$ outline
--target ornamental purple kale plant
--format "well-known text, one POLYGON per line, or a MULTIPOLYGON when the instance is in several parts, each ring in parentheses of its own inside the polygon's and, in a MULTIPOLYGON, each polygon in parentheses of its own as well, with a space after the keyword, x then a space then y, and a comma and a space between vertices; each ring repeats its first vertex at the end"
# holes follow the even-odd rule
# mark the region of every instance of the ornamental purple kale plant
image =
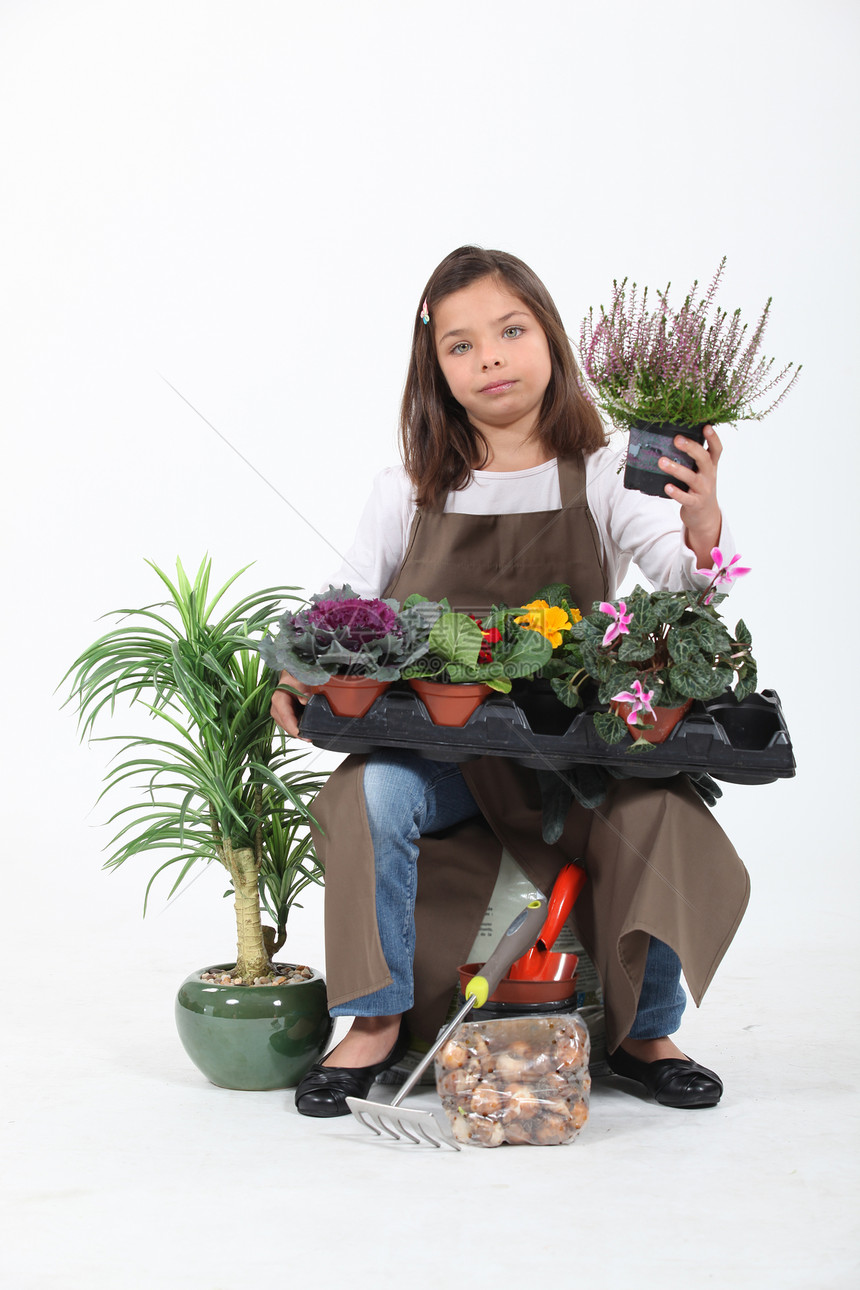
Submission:
POLYGON ((285 670, 304 684, 324 684, 334 674, 359 676, 381 681, 396 681, 404 667, 421 657, 427 651, 426 634, 421 621, 406 609, 400 614, 398 601, 358 597, 349 585, 311 596, 308 607, 297 613, 287 613, 279 620, 277 637, 267 636, 258 646, 264 661, 276 671, 285 670))
POLYGON ((597 404, 620 430, 641 424, 694 426, 761 419, 780 404, 799 376, 800 366, 784 384, 794 364, 790 363, 773 375, 774 360, 759 355, 772 303, 769 298, 751 334, 738 309, 730 315, 713 303, 727 259, 723 258, 703 298, 697 301, 698 281, 694 282, 679 310, 670 307, 668 295, 671 284, 656 293, 656 306, 646 287, 639 297, 636 282, 628 289, 628 279, 613 282, 612 304, 607 312, 601 304, 598 318, 591 307, 581 326, 580 347, 584 371, 593 388, 597 404), (762 411, 752 406, 776 395, 762 411))
POLYGON ((391 634, 401 635, 396 612, 388 602, 378 599, 366 599, 355 597, 345 597, 341 599, 321 599, 304 616, 309 626, 313 626, 320 640, 326 633, 333 639, 339 639, 346 650, 358 652, 362 647, 391 634))

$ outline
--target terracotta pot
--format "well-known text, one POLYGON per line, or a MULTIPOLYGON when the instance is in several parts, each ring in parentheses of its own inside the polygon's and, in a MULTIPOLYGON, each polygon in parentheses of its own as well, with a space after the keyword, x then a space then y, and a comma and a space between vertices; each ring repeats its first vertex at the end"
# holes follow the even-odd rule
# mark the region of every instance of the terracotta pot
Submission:
POLYGON ((441 726, 464 727, 474 712, 491 692, 491 687, 482 683, 460 683, 436 682, 423 678, 414 678, 409 680, 410 687, 414 689, 425 705, 433 723, 441 726))
POLYGON ((383 682, 359 676, 334 675, 323 685, 307 686, 308 691, 315 693, 323 693, 327 699, 332 712, 337 716, 357 718, 363 717, 370 709, 375 701, 389 686, 391 682, 383 682))
MULTIPOLYGON (((680 722, 691 708, 693 700, 689 698, 686 703, 676 708, 668 708, 654 705, 655 718, 651 718, 646 714, 639 713, 640 720, 645 724, 639 727, 628 726, 628 730, 633 738, 642 738, 651 743, 657 744, 665 741, 671 732, 680 722)), ((611 710, 626 720, 631 708, 629 703, 611 703, 611 710)))

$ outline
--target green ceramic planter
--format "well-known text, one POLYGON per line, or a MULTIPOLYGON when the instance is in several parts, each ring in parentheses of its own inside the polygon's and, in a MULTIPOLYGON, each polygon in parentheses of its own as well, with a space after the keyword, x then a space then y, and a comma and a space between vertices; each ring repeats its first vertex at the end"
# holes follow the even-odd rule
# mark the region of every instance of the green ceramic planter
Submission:
POLYGON ((177 996, 175 1014, 180 1038, 191 1060, 212 1083, 225 1088, 244 1090, 270 1090, 294 1087, 325 1050, 334 1024, 329 1016, 324 978, 317 971, 309 981, 279 986, 227 986, 199 980, 203 971, 230 971, 232 964, 198 970, 183 981, 177 996))

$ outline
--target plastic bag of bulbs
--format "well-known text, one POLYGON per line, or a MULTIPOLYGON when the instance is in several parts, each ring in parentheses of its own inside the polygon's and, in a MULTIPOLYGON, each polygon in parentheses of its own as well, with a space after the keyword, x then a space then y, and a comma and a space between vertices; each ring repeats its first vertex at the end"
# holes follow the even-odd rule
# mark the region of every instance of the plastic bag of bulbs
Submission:
POLYGON ((456 1140, 491 1147, 507 1144, 560 1145, 573 1141, 587 1120, 590 1085, 588 1029, 578 1014, 540 1015, 463 1023, 438 1053, 435 1066, 438 1091, 456 1140))

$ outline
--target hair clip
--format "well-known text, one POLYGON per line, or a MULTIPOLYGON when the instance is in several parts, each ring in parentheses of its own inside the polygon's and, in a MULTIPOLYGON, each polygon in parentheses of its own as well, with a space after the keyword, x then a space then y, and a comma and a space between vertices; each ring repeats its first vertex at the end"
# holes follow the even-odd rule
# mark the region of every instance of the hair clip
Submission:
POLYGON ((426 326, 430 320, 427 300, 425 296, 420 315, 422 321, 426 326))

